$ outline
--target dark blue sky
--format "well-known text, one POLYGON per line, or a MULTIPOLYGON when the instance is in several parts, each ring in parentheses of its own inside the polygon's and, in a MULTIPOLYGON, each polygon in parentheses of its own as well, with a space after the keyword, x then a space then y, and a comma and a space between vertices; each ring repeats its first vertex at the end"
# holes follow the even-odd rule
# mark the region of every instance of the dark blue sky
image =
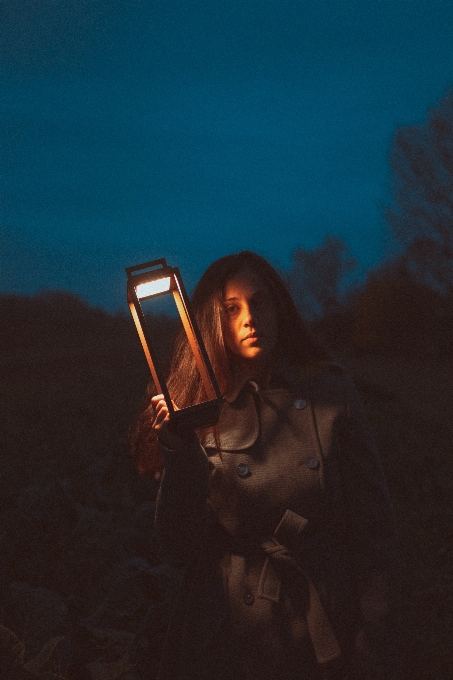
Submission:
POLYGON ((423 122, 428 111, 453 85, 453 2, 441 0, 3 0, 1 22, 2 138, 3 154, 0 247, 0 292, 33 293, 42 288, 63 288, 76 292, 92 303, 112 309, 125 305, 125 266, 160 257, 179 267, 190 289, 213 258, 244 248, 256 250, 280 267, 287 268, 295 247, 314 248, 330 233, 341 236, 366 270, 384 257, 383 206, 387 203, 390 178, 388 159, 392 136, 397 126, 423 122))

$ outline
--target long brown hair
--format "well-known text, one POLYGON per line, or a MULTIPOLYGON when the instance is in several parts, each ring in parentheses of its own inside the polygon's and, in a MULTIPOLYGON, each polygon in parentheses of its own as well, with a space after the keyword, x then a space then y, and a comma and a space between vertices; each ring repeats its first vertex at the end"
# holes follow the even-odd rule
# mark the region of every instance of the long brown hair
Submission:
MULTIPOLYGON (((277 343, 277 353, 291 364, 297 366, 329 359, 328 355, 314 340, 300 316, 288 290, 280 275, 264 258, 250 251, 243 251, 237 254, 224 256, 211 264, 201 278, 192 295, 191 305, 222 393, 225 394, 232 385, 231 361, 224 340, 222 324, 223 314, 223 296, 225 285, 241 270, 248 269, 256 273, 266 284, 272 294, 277 308, 279 336, 277 343)), ((168 378, 168 386, 172 398, 179 408, 198 403, 206 399, 200 375, 184 333, 180 333, 175 340, 168 378)), ((135 455, 139 471, 144 474, 159 476, 163 466, 156 435, 152 428, 153 412, 150 402, 139 417, 132 435, 132 449, 135 455)), ((152 383, 148 389, 148 400, 156 393, 152 383)))

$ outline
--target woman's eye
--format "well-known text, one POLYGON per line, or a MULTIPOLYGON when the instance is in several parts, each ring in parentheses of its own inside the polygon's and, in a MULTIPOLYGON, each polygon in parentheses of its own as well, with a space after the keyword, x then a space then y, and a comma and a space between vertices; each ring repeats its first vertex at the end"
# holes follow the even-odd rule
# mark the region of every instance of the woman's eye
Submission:
POLYGON ((225 310, 228 314, 232 314, 236 312, 238 310, 238 306, 236 305, 230 305, 226 307, 225 310))

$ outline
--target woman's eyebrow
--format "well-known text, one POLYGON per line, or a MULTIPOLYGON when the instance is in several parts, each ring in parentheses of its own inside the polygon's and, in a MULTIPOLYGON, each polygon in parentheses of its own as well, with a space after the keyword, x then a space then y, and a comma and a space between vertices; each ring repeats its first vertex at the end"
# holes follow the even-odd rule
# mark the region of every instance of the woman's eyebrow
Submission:
MULTIPOLYGON (((263 288, 263 289, 254 290, 250 297, 253 298, 260 295, 264 295, 269 294, 267 290, 263 288)), ((231 301, 239 300, 241 298, 237 296, 231 296, 233 297, 226 298, 222 301, 225 303, 231 301)))

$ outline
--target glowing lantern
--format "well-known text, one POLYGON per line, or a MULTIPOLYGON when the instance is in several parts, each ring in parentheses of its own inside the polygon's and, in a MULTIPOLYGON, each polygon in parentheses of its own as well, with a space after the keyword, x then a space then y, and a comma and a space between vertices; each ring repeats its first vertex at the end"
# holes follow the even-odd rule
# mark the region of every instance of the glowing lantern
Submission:
POLYGON ((157 390, 164 396, 172 422, 196 429, 213 425, 218 421, 222 399, 217 382, 196 322, 190 311, 190 303, 178 269, 170 267, 164 258, 127 268, 127 297, 131 313, 157 390), (154 342, 159 343, 159 337, 152 337, 141 306, 140 301, 172 293, 188 342, 195 359, 208 399, 207 401, 180 409, 176 408, 171 399, 165 378, 160 368, 155 349, 154 342))

